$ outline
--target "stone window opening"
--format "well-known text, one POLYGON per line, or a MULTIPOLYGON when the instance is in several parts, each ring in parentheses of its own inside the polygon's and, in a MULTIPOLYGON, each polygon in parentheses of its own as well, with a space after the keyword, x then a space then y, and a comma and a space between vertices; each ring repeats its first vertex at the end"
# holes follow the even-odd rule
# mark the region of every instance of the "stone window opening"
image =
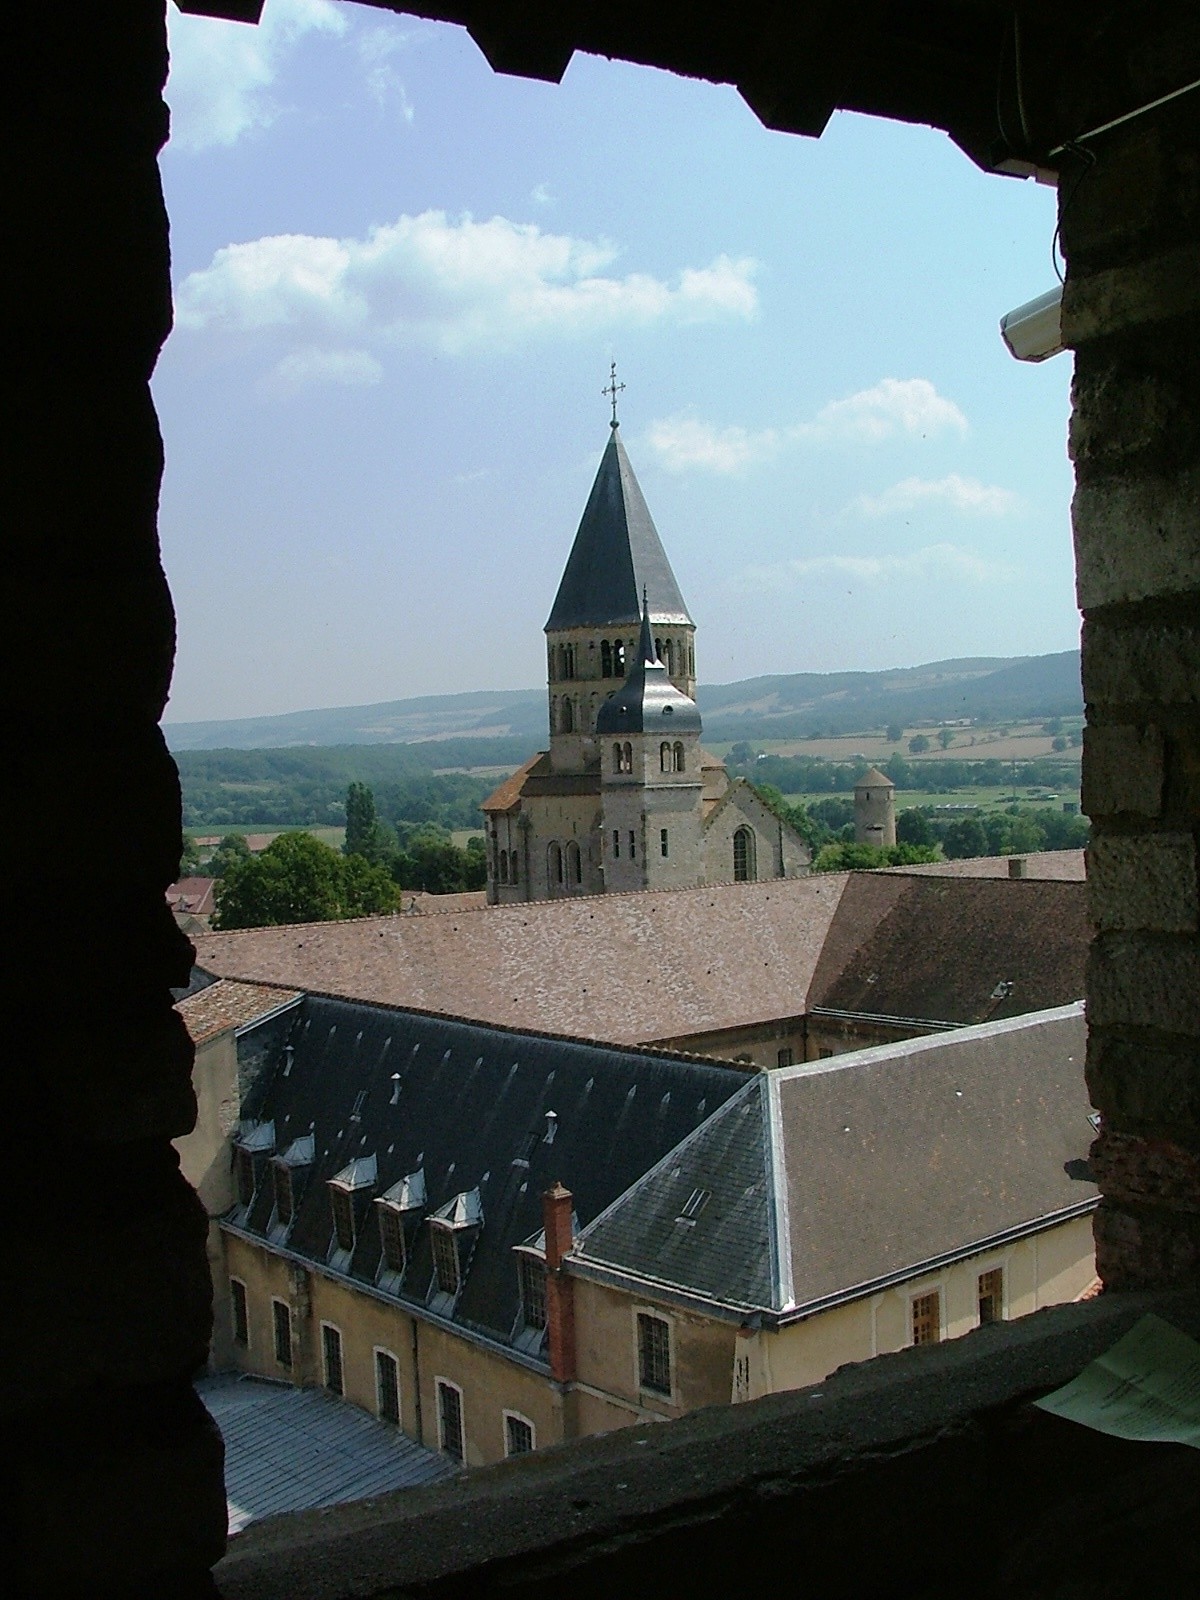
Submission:
POLYGON ((273 1341, 274 1359, 279 1366, 290 1370, 293 1364, 292 1327, 291 1309, 287 1302, 277 1299, 272 1299, 273 1341))
POLYGON ((622 745, 622 770, 628 774, 632 774, 633 770, 633 754, 631 742, 627 741, 622 745))
POLYGON ((232 1337, 234 1344, 242 1348, 247 1348, 249 1343, 248 1295, 245 1283, 237 1278, 229 1278, 232 1337))
POLYGON ((578 844, 574 841, 568 841, 565 852, 564 872, 568 887, 582 885, 582 861, 578 844))
POLYGON ((382 1260, 386 1271, 402 1275, 406 1269, 407 1255, 402 1213, 398 1207, 376 1201, 382 1260))
POLYGON ((628 834, 629 850, 629 856, 631 860, 636 859, 636 835, 635 830, 630 829, 628 834))
POLYGON ((575 648, 573 643, 562 646, 563 677, 568 680, 572 680, 576 677, 575 648))
POLYGON ((663 827, 660 831, 660 850, 662 858, 667 858, 669 854, 669 848, 668 829, 663 827))
POLYGON ((562 887, 564 882, 563 855, 560 845, 556 842, 552 842, 548 847, 547 868, 547 878, 551 888, 562 887))
POLYGON ((733 862, 735 882, 747 882, 756 880, 755 846, 754 834, 751 829, 743 826, 737 829, 733 837, 733 862))
POLYGON ((941 1297, 939 1289, 915 1296, 912 1300, 910 1309, 911 1341, 914 1346, 940 1342, 942 1336, 941 1327, 941 1297))
POLYGON ((461 1287, 461 1274, 457 1235, 455 1230, 435 1223, 430 1227, 435 1279, 438 1292, 454 1297, 458 1294, 461 1287))
POLYGON ((660 1396, 669 1397, 672 1393, 671 1324, 663 1318, 649 1313, 638 1312, 636 1316, 638 1369, 639 1388, 660 1396))
POLYGON ((503 1414, 505 1427, 505 1457, 532 1452, 535 1448, 535 1431, 533 1423, 527 1418, 517 1413, 506 1410, 503 1414))
POLYGON ((344 1373, 342 1336, 340 1330, 333 1323, 321 1322, 321 1331, 323 1367, 323 1385, 329 1392, 339 1396, 344 1396, 344 1373))
POLYGON ((376 1396, 377 1414, 380 1419, 398 1427, 401 1421, 399 1367, 397 1359, 392 1352, 377 1346, 374 1352, 375 1362, 376 1396))
POLYGON ((613 674, 613 655, 611 643, 607 640, 602 640, 600 645, 601 673, 601 678, 611 678, 613 674))
POLYGON ((673 747, 673 770, 676 772, 685 772, 685 754, 684 747, 681 741, 676 741, 673 747))
POLYGON ((620 858, 620 833, 618 829, 614 829, 612 837, 614 858, 620 858))
POLYGON ((660 747, 660 768, 661 772, 666 773, 674 770, 673 761, 672 748, 669 742, 664 741, 660 747))
POLYGON ((626 677, 626 651, 624 641, 616 640, 613 646, 613 675, 622 678, 626 677))
POLYGON ((518 882, 518 855, 516 850, 510 851, 510 882, 515 886, 518 882))
POLYGON ((462 1390, 458 1385, 439 1377, 436 1381, 438 1420, 438 1437, 440 1450, 461 1464, 465 1461, 464 1414, 462 1390))
POLYGON ((574 708, 573 701, 568 697, 564 696, 561 705, 561 720, 560 731, 568 733, 574 731, 574 708))
POLYGON ((508 861, 508 855, 507 851, 501 850, 499 853, 499 881, 503 884, 507 884, 509 880, 508 861))

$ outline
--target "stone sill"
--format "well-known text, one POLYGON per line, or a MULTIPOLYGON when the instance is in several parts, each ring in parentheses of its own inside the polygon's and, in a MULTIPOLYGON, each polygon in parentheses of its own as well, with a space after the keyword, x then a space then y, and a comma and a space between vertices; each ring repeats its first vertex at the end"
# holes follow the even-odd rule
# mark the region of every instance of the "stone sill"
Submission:
POLYGON ((223 1600, 378 1600, 399 1596, 584 1595, 727 1595, 763 1570, 808 1594, 1073 1596, 1200 1591, 1200 1451, 1113 1440, 1031 1409, 1028 1401, 1068 1380, 1151 1310, 1200 1337, 1200 1295, 1173 1292, 1101 1297, 979 1330, 965 1338, 845 1368, 817 1387, 691 1414, 675 1423, 631 1427, 465 1474, 450 1484, 264 1521, 235 1539, 215 1574, 223 1600))

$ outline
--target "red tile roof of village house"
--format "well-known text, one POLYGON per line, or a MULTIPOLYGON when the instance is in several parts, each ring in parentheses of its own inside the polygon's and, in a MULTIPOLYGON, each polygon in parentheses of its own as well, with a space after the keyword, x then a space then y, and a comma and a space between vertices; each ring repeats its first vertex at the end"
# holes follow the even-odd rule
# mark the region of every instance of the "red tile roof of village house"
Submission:
POLYGON ((214 908, 215 879, 207 876, 188 876, 180 879, 168 887, 166 894, 167 903, 174 912, 186 912, 199 916, 210 915, 214 908))
POLYGON ((836 874, 700 889, 608 895, 472 910, 456 915, 389 917, 198 935, 197 962, 207 971, 252 982, 272 983, 558 1034, 629 1044, 680 1037, 801 1014, 822 947, 850 875, 836 874))
POLYGON ((233 1028, 241 1027, 276 1010, 299 997, 298 991, 273 985, 255 984, 222 979, 179 1002, 176 1008, 184 1020, 193 1043, 197 1045, 209 1038, 233 1028))

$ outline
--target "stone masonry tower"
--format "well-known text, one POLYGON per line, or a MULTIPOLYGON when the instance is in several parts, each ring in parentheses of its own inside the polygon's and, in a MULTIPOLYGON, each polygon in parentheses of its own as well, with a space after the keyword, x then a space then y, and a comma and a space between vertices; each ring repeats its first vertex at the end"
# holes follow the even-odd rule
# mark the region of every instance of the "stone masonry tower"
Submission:
POLYGON ((856 783, 854 793, 855 843, 871 845, 878 848, 896 845, 896 826, 893 782, 884 774, 872 766, 856 783))
POLYGON ((614 422, 545 630, 547 640, 550 755, 554 772, 581 772, 597 763, 596 718, 601 703, 626 680, 638 643, 645 593, 656 655, 676 689, 691 700, 695 694, 695 626, 688 612, 614 422))
POLYGON ((622 688, 600 705, 594 728, 601 755, 602 855, 606 891, 690 887, 704 882, 700 711, 694 701, 676 687, 658 655, 646 602, 634 658, 622 688))

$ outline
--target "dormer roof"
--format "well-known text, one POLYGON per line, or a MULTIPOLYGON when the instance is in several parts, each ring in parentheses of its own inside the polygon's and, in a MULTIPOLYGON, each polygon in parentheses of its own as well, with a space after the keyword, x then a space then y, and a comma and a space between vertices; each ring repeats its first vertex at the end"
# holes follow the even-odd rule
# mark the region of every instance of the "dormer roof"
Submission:
POLYGON ((432 1219, 455 1230, 481 1225, 483 1220, 482 1203, 479 1187, 459 1193, 433 1213, 432 1219))
POLYGON ((632 733, 647 733, 669 738, 682 733, 698 734, 703 730, 698 706, 673 684, 666 669, 656 657, 648 602, 643 616, 636 656, 623 686, 599 707, 596 719, 596 735, 612 737, 632 733))
POLYGON ((377 1160, 375 1154, 368 1154, 354 1159, 334 1175, 330 1182, 339 1187, 351 1192, 374 1186, 377 1179, 377 1160))
POLYGON ((546 632, 585 627, 636 626, 641 618, 641 596, 647 592, 651 622, 658 624, 693 624, 619 435, 614 426, 591 490, 546 627, 546 632))

